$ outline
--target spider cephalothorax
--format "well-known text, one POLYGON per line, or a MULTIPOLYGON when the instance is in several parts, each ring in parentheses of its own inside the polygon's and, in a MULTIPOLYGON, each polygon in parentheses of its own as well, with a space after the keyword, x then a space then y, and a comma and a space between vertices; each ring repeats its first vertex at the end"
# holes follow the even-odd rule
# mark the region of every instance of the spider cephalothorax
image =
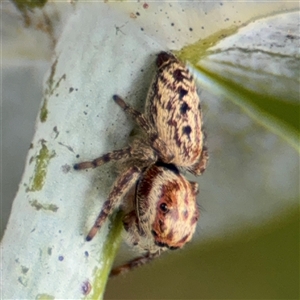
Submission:
POLYGON ((138 223, 142 231, 155 241, 154 242, 157 246, 164 247, 171 249, 175 249, 181 247, 190 240, 195 230, 196 224, 199 214, 196 203, 197 185, 186 180, 173 165, 170 169, 170 165, 164 165, 157 163, 148 168, 142 175, 137 187, 136 200, 137 205, 138 223))
POLYGON ((202 174, 205 170, 208 160, 208 156, 203 129, 200 102, 193 77, 185 66, 172 54, 165 52, 160 52, 157 57, 156 63, 158 68, 149 90, 144 114, 137 111, 125 103, 123 99, 115 95, 113 98, 118 105, 135 120, 144 132, 143 136, 134 140, 129 147, 110 152, 92 161, 84 162, 74 165, 74 169, 94 168, 112 160, 123 160, 126 167, 116 180, 108 197, 93 227, 88 234, 87 241, 91 240, 110 214, 117 208, 121 207, 126 210, 123 222, 128 238, 129 243, 137 247, 142 251, 143 255, 123 265, 112 270, 111 275, 117 275, 133 268, 144 264, 156 257, 166 250, 180 248, 192 238, 199 215, 196 199, 198 192, 198 184, 187 180, 179 171, 188 171, 196 175, 202 174), (130 190, 134 190, 133 197, 125 206, 122 202, 130 190))

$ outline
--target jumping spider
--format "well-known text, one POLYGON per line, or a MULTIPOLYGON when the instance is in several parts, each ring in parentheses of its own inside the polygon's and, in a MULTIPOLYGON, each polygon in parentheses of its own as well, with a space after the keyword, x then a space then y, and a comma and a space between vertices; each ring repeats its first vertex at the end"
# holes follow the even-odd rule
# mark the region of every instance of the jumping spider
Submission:
POLYGON ((74 169, 79 170, 98 167, 110 161, 122 160, 127 167, 116 180, 92 228, 88 234, 86 240, 90 241, 113 211, 121 206, 125 212, 123 223, 128 236, 129 244, 137 247, 142 251, 143 255, 123 265, 112 270, 110 275, 114 276, 146 263, 157 257, 163 252, 169 249, 178 249, 191 240, 199 215, 196 199, 198 192, 198 184, 187 180, 179 171, 187 171, 195 175, 200 175, 205 171, 208 160, 208 155, 202 123, 200 100, 197 94, 194 79, 186 67, 172 53, 160 52, 157 57, 156 64, 158 69, 150 87, 146 101, 145 114, 141 113, 125 103, 123 99, 116 95, 112 96, 115 102, 136 121, 143 133, 141 137, 134 140, 128 147, 110 152, 90 161, 75 164, 74 169), (125 201, 124 200, 130 189, 134 191, 133 199, 125 201), (121 202, 131 202, 126 204, 121 202))

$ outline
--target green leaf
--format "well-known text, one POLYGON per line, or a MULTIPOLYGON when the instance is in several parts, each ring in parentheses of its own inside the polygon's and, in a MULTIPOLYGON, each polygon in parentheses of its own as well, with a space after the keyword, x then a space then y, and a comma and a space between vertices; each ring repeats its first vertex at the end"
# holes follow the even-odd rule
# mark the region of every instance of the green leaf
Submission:
POLYGON ((196 70, 196 76, 201 86, 208 88, 214 95, 223 96, 238 105, 250 116, 262 125, 285 140, 299 152, 299 119, 300 113, 299 90, 299 74, 300 66, 298 49, 299 41, 299 35, 297 29, 298 12, 292 11, 254 21, 239 29, 233 27, 226 30, 222 30, 207 38, 185 48, 179 52, 180 56, 192 63, 196 70))

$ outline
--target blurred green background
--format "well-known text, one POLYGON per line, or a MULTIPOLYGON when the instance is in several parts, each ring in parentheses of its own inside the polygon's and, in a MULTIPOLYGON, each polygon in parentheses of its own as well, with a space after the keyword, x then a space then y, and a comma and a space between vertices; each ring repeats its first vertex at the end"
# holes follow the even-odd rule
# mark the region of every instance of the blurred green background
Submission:
POLYGON ((299 212, 297 206, 293 210, 283 213, 281 217, 262 227, 242 232, 235 236, 231 236, 199 245, 193 245, 177 252, 172 252, 148 266, 139 269, 119 278, 109 280, 106 291, 105 299, 299 299, 299 212))

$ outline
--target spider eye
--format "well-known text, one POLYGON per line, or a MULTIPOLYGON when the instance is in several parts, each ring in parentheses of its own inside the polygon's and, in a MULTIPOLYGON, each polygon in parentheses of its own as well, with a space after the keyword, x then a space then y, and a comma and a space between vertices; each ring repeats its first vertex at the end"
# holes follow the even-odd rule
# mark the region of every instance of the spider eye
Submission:
POLYGON ((167 213, 169 211, 168 207, 166 203, 161 203, 160 206, 159 206, 162 212, 167 213))

